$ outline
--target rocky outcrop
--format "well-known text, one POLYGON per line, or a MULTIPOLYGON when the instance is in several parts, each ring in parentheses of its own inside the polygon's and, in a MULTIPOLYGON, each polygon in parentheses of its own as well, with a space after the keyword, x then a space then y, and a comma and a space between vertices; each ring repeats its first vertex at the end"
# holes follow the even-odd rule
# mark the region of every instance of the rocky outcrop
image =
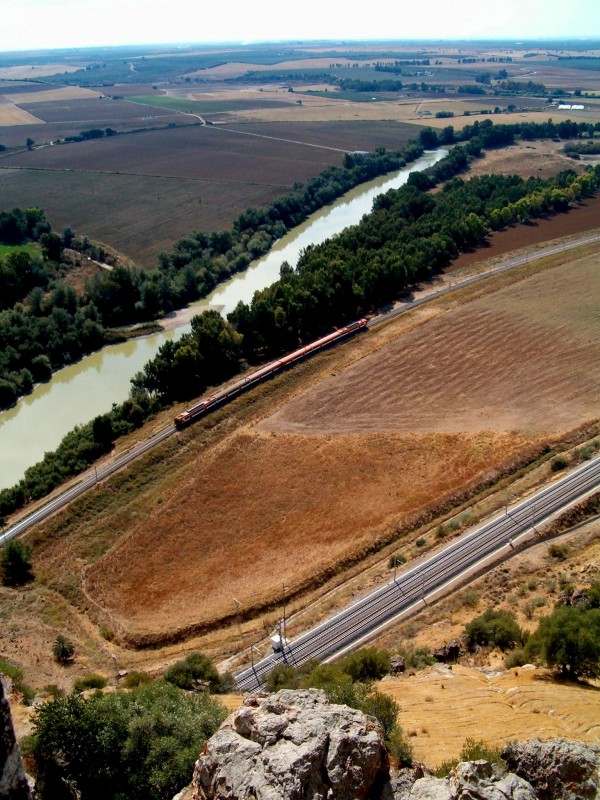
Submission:
POLYGON ((390 773, 381 727, 376 720, 348 707, 330 704, 323 692, 283 690, 275 694, 247 697, 240 709, 230 716, 206 745, 196 764, 193 778, 194 800, 355 800, 522 800, 600 800, 600 747, 561 739, 545 741, 536 740, 508 745, 502 753, 509 769, 483 760, 459 763, 445 779, 435 777, 422 764, 390 773))
POLYGON ((15 737, 10 709, 2 681, 0 681, 0 799, 15 800, 30 800, 30 790, 24 772, 19 748, 15 737))
POLYGON ((465 650, 459 639, 452 639, 451 641, 432 652, 432 656, 436 661, 444 663, 454 663, 458 661, 461 656, 465 654, 465 650))
POLYGON ((353 709, 329 703, 324 693, 318 690, 295 691, 282 690, 273 695, 248 697, 238 711, 228 717, 219 730, 207 743, 195 766, 193 781, 197 800, 245 799, 262 800, 324 800, 329 797, 338 800, 356 800, 379 795, 377 788, 388 775, 388 762, 381 727, 377 721, 353 709))
POLYGON ((593 745, 559 738, 546 741, 534 739, 525 742, 508 744, 502 751, 502 756, 511 770, 528 780, 536 790, 539 800, 600 800, 600 747, 593 745))
POLYGON ((486 761, 462 762, 453 770, 448 778, 443 779, 437 778, 421 769, 419 774, 414 770, 403 770, 392 778, 390 784, 392 790, 388 797, 394 800, 537 800, 537 796, 532 786, 522 778, 486 761))
POLYGON ((394 676, 404 673, 406 669, 404 656, 400 655, 396 655, 391 658, 390 667, 390 674, 394 676))

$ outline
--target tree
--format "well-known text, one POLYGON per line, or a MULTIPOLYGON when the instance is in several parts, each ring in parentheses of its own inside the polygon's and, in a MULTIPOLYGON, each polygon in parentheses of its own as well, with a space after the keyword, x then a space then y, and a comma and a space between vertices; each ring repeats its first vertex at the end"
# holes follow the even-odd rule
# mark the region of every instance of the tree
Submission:
POLYGON ((65 665, 71 662, 74 656, 75 649, 74 645, 71 641, 61 634, 59 634, 55 639, 52 650, 55 659, 60 665, 65 665))
POLYGON ((600 609, 596 608, 589 609, 566 606, 559 606, 552 614, 541 619, 538 628, 527 643, 527 651, 537 655, 547 666, 558 668, 563 676, 574 679, 581 677, 593 678, 600 675, 600 609))
POLYGON ((119 800, 163 800, 171 797, 189 781, 197 755, 206 739, 213 734, 226 715, 222 705, 207 695, 188 694, 168 684, 158 683, 135 688, 128 692, 94 695, 86 700, 77 694, 43 703, 35 713, 32 752, 36 767, 36 792, 40 800, 71 800, 74 796, 86 800, 103 800, 110 797, 119 800))
POLYGON ((35 143, 35 139, 34 141, 32 138, 28 137, 26 140, 26 145, 28 150, 32 150, 35 143))
POLYGON ((477 646, 486 646, 497 647, 503 650, 513 647, 517 643, 523 643, 523 634, 511 612, 504 610, 488 609, 484 614, 472 620, 465 628, 465 636, 468 647, 472 649, 477 646))
POLYGON ((18 540, 13 540, 4 546, 0 552, 0 570, 2 578, 2 584, 5 586, 15 587, 24 585, 34 579, 31 560, 31 548, 18 540))

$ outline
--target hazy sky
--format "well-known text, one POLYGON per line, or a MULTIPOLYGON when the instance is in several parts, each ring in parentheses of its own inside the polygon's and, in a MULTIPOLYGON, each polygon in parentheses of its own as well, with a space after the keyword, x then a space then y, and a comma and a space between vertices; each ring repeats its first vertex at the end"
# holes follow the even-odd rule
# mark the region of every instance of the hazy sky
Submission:
POLYGON ((430 0, 426 2, 411 0, 379 0, 373 5, 362 0, 302 0, 298 3, 286 0, 117 0, 0 0, 0 51, 12 50, 122 44, 233 41, 260 41, 276 39, 388 39, 425 38, 429 39, 506 38, 515 40, 551 37, 600 37, 600 0, 430 0))

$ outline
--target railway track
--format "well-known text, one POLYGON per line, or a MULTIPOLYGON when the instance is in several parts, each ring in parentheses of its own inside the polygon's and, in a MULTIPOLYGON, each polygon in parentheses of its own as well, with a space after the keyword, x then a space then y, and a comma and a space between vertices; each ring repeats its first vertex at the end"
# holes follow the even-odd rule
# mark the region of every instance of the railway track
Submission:
MULTIPOLYGON (((101 469, 96 468, 71 487, 6 529, 0 536, 0 546, 19 536, 54 513, 85 492, 93 488, 100 481, 126 466, 152 448, 177 432, 176 425, 170 424, 142 443, 101 469)), ((460 289, 535 260, 587 244, 600 241, 600 234, 585 234, 572 241, 546 246, 537 250, 532 254, 524 254, 504 260, 501 265, 483 273, 465 279, 430 293, 424 297, 402 304, 388 312, 371 318, 366 327, 370 329, 386 322, 453 291, 460 289)), ((220 407, 242 391, 258 383, 250 375, 225 391, 218 393, 219 398, 223 394, 223 400, 213 404, 210 410, 220 407)), ((268 373, 270 364, 260 370, 268 373)))
POLYGON ((514 547, 517 540, 527 535, 537 535, 536 526, 577 500, 600 484, 600 455, 540 490, 529 498, 512 507, 454 542, 377 590, 286 645, 282 652, 272 654, 235 676, 240 691, 251 691, 259 688, 275 665, 285 663, 298 666, 310 659, 331 660, 371 638, 376 633, 401 616, 421 605, 426 605, 428 600, 447 585, 480 566, 504 549, 514 547))

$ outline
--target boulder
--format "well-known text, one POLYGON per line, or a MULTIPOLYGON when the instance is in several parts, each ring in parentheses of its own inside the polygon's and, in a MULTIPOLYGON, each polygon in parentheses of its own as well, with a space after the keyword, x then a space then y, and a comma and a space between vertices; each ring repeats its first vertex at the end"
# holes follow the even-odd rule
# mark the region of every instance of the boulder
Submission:
POLYGON ((432 656, 436 661, 446 663, 455 663, 465 652, 461 642, 457 639, 452 639, 450 642, 432 652, 432 656))
POLYGON ((0 680, 0 800, 30 800, 31 796, 29 786, 24 771, 20 751, 15 736, 10 709, 3 682, 0 680))
POLYGON ((537 796, 531 784, 522 778, 512 773, 508 773, 502 767, 484 760, 459 763, 448 779, 452 791, 451 800, 537 800, 537 796))
POLYGON ((545 741, 534 739, 524 742, 511 743, 502 750, 502 756, 511 770, 531 783, 535 789, 540 800, 596 800, 600 800, 600 746, 559 738, 545 741))
POLYGON ((359 800, 376 795, 389 772, 387 755, 381 727, 377 721, 354 709, 329 703, 323 691, 313 689, 304 691, 282 690, 273 695, 248 698, 237 712, 231 715, 208 741, 195 766, 193 781, 196 800, 230 800, 252 798, 256 800, 324 800, 329 797, 338 800, 359 800))
POLYGON ((405 672, 405 660, 403 656, 399 655, 396 655, 391 658, 391 663, 390 674, 394 676, 398 675, 405 672))

